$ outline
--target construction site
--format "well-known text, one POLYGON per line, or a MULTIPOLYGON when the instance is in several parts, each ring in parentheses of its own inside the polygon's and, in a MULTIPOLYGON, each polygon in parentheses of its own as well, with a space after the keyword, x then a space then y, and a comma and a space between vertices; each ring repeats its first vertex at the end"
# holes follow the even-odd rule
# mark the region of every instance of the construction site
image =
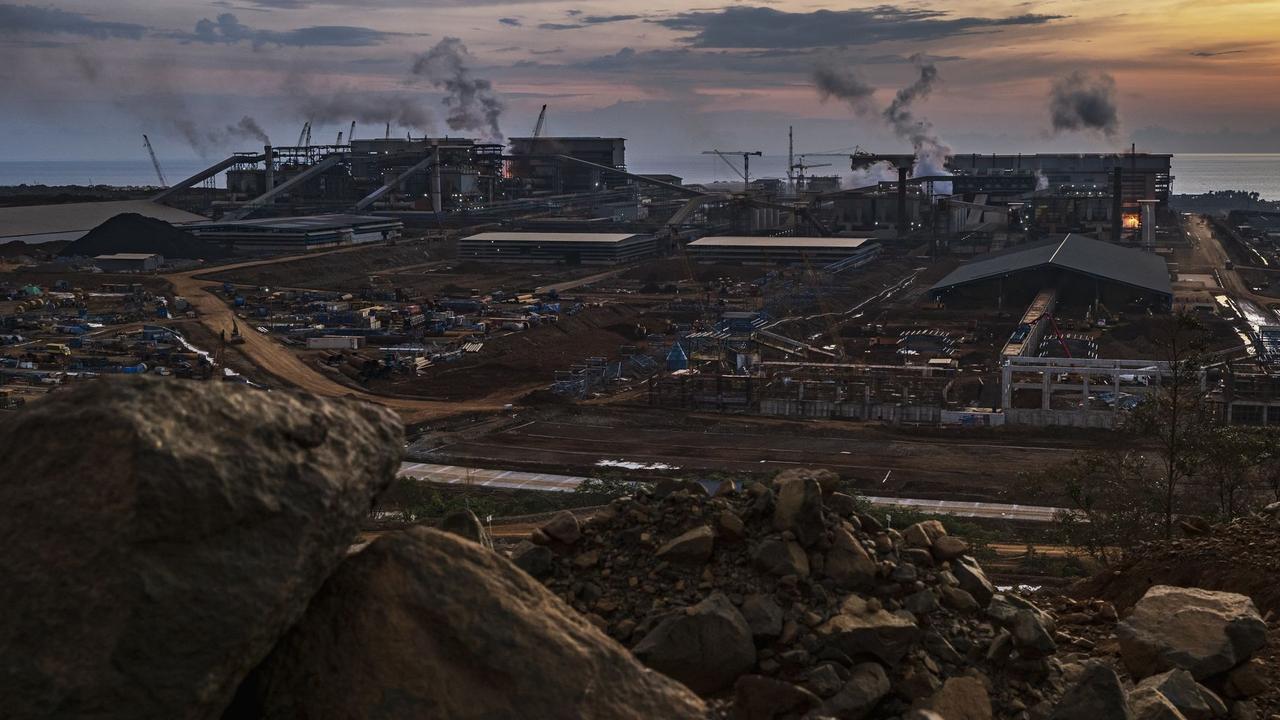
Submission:
POLYGON ((1170 154, 950 155, 940 168, 920 154, 789 153, 786 177, 755 177, 750 164, 762 150, 707 150, 739 179, 715 186, 629 171, 623 137, 546 137, 541 116, 533 134, 500 143, 457 137, 356 137, 355 123, 331 145, 311 143, 306 125, 296 145, 240 151, 173 185, 155 162, 162 190, 115 201, 0 208, 0 223, 15 242, 3 258, 0 361, 5 397, 31 401, 50 389, 113 373, 175 374, 361 398, 395 408, 416 429, 411 458, 440 465, 588 474, 601 466, 648 474, 709 466, 765 473, 801 461, 850 474, 879 494, 965 500, 1028 500, 1017 478, 1043 454, 1089 445, 1168 380, 1176 364, 1159 337, 1170 316, 1186 310, 1200 317, 1211 343, 1199 376, 1224 423, 1280 424, 1280 325, 1276 241, 1267 216, 1187 216, 1170 209, 1170 154))

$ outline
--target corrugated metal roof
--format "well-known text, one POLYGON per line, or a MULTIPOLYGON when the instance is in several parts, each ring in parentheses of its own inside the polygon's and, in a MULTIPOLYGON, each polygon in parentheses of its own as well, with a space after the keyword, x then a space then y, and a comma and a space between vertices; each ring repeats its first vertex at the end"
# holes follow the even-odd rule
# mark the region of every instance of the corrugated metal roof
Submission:
POLYGON ((855 249, 868 242, 867 238, 852 238, 832 237, 828 238, 794 237, 716 236, 718 237, 705 237, 688 244, 692 247, 749 247, 785 249, 790 248, 800 248, 811 249, 820 248, 855 249))
POLYGON ((1073 234, 1059 240, 1020 246, 974 258, 949 274, 930 289, 935 292, 967 284, 996 278, 1041 267, 1052 266, 1167 295, 1173 295, 1167 262, 1158 255, 1073 234))
POLYGON ((22 239, 26 236, 59 236, 40 238, 44 240, 62 239, 75 240, 109 219, 123 213, 134 213, 172 223, 182 223, 207 220, 205 217, 146 200, 94 202, 8 207, 0 208, 0 239, 22 239))

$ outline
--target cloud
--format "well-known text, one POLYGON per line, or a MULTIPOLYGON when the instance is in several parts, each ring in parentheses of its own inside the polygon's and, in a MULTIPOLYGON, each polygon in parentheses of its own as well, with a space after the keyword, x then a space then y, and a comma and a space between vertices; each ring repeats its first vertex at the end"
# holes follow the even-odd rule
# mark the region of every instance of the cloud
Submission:
POLYGON ((1235 50, 1215 51, 1191 51, 1189 55, 1202 58, 1210 58, 1241 53, 1245 52, 1244 50, 1236 49, 1235 50))
POLYGON ((86 15, 54 8, 29 5, 0 4, 0 35, 19 34, 64 34, 99 39, 109 39, 116 38, 138 40, 148 33, 148 27, 130 23, 97 21, 86 15))
POLYGON ((567 14, 574 18, 572 23, 557 23, 551 22, 541 23, 538 27, 543 30, 555 31, 579 29, 592 25, 606 24, 640 19, 644 16, 632 14, 598 15, 583 15, 581 11, 574 11, 570 10, 567 14))
POLYGON ((584 16, 579 18, 580 21, 587 24, 601 24, 625 21, 640 19, 643 16, 632 14, 617 14, 604 16, 594 15, 584 16))
POLYGON ((555 31, 577 29, 584 27, 584 25, 580 24, 552 23, 548 22, 539 24, 538 28, 544 30, 555 31))
POLYGON ((813 80, 823 102, 833 97, 844 101, 856 112, 862 113, 868 110, 868 102, 874 94, 875 88, 848 69, 828 66, 818 66, 813 72, 813 80))
POLYGON ((925 41, 1010 27, 1040 25, 1059 19, 1064 16, 1028 13, 1004 18, 954 17, 942 11, 881 5, 872 8, 802 12, 787 12, 765 7, 730 7, 714 11, 690 11, 653 22, 674 30, 693 32, 685 41, 696 47, 717 48, 803 48, 807 47, 865 45, 885 41, 925 41))
POLYGON ((498 19, 498 22, 505 25, 514 27, 518 27, 522 26, 522 22, 520 19, 511 17, 503 17, 498 19))
POLYGON ((197 42, 209 44, 237 44, 243 42, 251 43, 255 48, 270 45, 300 47, 363 47, 379 45, 401 33, 390 33, 369 28, 352 26, 312 26, 283 31, 258 29, 242 24, 233 13, 222 13, 214 20, 202 19, 197 22, 192 33, 178 33, 171 36, 186 42, 197 42))

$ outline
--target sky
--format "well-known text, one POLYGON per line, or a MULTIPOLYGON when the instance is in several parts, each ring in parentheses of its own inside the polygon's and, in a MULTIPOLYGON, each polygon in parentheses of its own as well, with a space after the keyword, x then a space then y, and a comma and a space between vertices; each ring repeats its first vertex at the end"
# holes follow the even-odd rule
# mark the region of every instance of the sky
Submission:
POLYGON ((1066 0, 1058 2, 960 1, 869 5, 791 0, 691 3, 663 0, 54 0, 28 4, 0 2, 0 160, 138 159, 144 157, 140 135, 147 132, 162 158, 217 158, 264 143, 293 144, 304 121, 312 121, 314 143, 331 142, 358 119, 357 137, 407 132, 496 138, 531 134, 540 106, 547 104, 547 134, 627 137, 629 157, 686 155, 712 148, 786 153, 788 127, 794 127, 797 153, 860 147, 879 152, 903 152, 919 141, 917 129, 955 152, 1103 151, 1130 147, 1155 152, 1280 152, 1280 3, 1275 0, 1066 0))

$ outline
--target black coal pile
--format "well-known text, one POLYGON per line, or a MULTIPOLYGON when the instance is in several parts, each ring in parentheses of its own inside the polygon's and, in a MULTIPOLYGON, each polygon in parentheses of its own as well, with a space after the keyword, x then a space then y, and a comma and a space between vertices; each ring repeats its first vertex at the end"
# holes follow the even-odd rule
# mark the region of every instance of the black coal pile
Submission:
POLYGON ((744 718, 886 718, 931 712, 945 718, 1048 718, 1062 711, 1061 697, 1070 689, 1053 618, 1024 598, 995 590, 963 541, 932 520, 898 530, 885 528, 850 496, 837 492, 838 478, 828 472, 794 470, 738 491, 726 483, 712 498, 696 483, 666 481, 651 491, 616 501, 581 525, 569 512, 558 515, 513 551, 511 559, 628 648, 641 662, 678 680, 715 703, 723 715, 744 718))
POLYGON ((167 258, 216 260, 229 257, 231 253, 216 245, 205 242, 186 232, 164 221, 133 213, 124 213, 113 217, 92 230, 88 234, 66 246, 59 254, 65 257, 92 257, 104 254, 127 253, 157 253, 167 258))

